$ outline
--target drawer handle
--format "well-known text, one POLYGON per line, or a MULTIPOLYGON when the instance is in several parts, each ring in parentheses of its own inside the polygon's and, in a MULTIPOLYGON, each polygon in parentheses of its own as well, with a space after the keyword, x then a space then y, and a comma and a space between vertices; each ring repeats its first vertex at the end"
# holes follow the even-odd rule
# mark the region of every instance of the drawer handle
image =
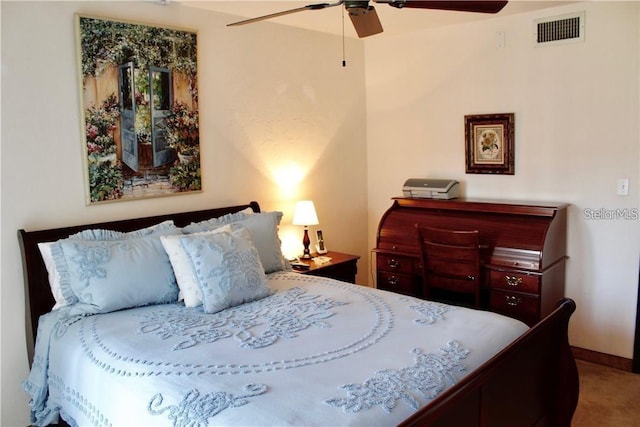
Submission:
POLYGON ((398 260, 394 259, 388 259, 387 262, 389 268, 396 269, 399 267, 400 263, 398 260))
POLYGON ((515 307, 519 305, 522 301, 523 300, 519 297, 513 296, 506 295, 508 296, 505 296, 506 304, 512 307, 515 307))
POLYGON ((391 286, 394 286, 398 284, 399 280, 399 278, 395 276, 389 276, 387 280, 387 284, 391 286))
POLYGON ((511 276, 505 276, 505 279, 508 286, 516 287, 522 284, 522 279, 521 277, 511 276))

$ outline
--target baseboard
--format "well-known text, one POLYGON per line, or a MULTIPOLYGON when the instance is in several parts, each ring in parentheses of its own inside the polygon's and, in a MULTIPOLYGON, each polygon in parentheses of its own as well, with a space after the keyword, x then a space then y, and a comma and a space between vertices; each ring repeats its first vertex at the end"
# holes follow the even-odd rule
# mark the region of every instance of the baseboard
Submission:
POLYGON ((608 354, 572 346, 572 350, 575 358, 581 360, 598 364, 618 369, 629 372, 632 372, 632 367, 633 363, 632 359, 625 358, 608 354))

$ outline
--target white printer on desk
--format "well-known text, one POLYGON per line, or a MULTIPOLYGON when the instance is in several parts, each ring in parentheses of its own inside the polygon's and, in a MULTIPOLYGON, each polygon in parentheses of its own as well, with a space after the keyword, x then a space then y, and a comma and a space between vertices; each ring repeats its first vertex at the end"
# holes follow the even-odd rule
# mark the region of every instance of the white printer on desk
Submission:
POLYGON ((403 190, 404 197, 439 199, 453 199, 459 197, 459 182, 455 180, 439 179, 410 178, 404 183, 403 190))

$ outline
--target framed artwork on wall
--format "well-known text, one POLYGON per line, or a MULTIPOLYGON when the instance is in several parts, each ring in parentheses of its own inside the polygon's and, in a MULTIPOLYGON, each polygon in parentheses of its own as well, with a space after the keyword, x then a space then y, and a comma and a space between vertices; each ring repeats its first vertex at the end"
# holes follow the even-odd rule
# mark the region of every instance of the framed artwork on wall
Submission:
POLYGON ((81 96, 82 130, 85 165, 86 196, 88 204, 182 194, 201 190, 198 93, 197 84, 197 32, 86 16, 76 15, 76 28, 81 96))
POLYGON ((465 135, 466 173, 487 174, 502 174, 511 175, 515 174, 514 127, 514 113, 503 113, 505 114, 465 115, 465 135))

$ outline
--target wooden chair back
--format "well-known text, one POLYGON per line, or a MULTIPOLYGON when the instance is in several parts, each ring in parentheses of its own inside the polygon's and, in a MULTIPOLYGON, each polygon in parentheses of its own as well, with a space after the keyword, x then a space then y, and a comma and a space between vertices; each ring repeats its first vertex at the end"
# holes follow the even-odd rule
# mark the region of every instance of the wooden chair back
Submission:
POLYGON ((479 234, 477 230, 468 231, 439 229, 417 225, 421 253, 423 276, 423 294, 428 299, 432 298, 434 289, 442 289, 454 293, 470 294, 473 298, 473 305, 480 308, 480 288, 481 284, 480 265, 479 234))

